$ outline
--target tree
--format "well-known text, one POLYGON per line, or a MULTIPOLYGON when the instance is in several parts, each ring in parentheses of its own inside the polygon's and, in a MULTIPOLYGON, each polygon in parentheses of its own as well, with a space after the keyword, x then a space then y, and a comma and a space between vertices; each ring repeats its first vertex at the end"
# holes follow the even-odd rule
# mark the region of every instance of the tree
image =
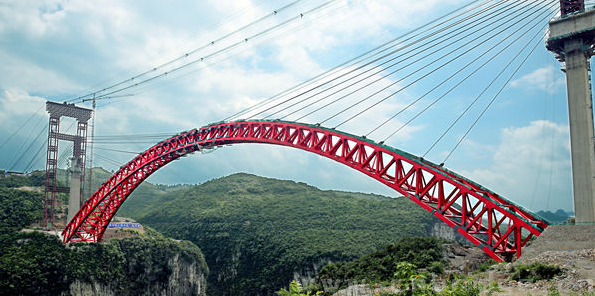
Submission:
POLYGON ((406 262, 400 262, 396 264, 397 270, 394 275, 394 277, 397 281, 398 286, 401 291, 406 295, 431 295, 435 293, 426 283, 427 276, 423 273, 418 273, 416 265, 406 262))
POLYGON ((290 283, 289 290, 283 289, 282 289, 276 293, 280 295, 281 296, 317 296, 322 294, 323 292, 322 291, 318 291, 314 294, 310 294, 313 292, 309 291, 304 294, 303 292, 303 288, 300 283, 294 280, 290 283))

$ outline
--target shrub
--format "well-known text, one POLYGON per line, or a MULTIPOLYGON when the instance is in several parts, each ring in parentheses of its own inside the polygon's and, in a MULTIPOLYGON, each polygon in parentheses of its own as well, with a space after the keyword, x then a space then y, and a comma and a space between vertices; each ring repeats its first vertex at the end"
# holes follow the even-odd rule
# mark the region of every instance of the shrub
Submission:
POLYGON ((317 296, 322 294, 323 292, 318 290, 315 294, 311 294, 313 293, 309 291, 307 293, 303 293, 304 291, 302 290, 304 290, 300 283, 294 280, 290 283, 289 290, 283 289, 277 292, 278 295, 283 296, 317 296))
POLYGON ((398 270, 396 263, 401 262, 407 262, 421 269, 425 269, 434 274, 443 274, 444 268, 442 263, 443 257, 443 241, 436 238, 406 238, 393 244, 387 245, 376 251, 367 254, 351 262, 342 262, 330 263, 322 267, 317 276, 317 282, 328 279, 345 283, 351 280, 363 281, 369 283, 380 283, 392 280, 394 275, 398 270))
POLYGON ((428 271, 437 275, 440 275, 444 273, 444 265, 443 263, 438 261, 433 261, 427 269, 428 271))
POLYGON ((493 259, 491 259, 488 261, 480 264, 477 270, 479 272, 484 272, 488 270, 492 266, 498 263, 498 262, 493 259))
POLYGON ((517 281, 528 282, 534 282, 540 280, 549 280, 562 273, 562 271, 560 267, 553 265, 549 265, 538 262, 535 262, 530 264, 524 265, 519 265, 515 267, 511 267, 512 273, 510 278, 517 281))

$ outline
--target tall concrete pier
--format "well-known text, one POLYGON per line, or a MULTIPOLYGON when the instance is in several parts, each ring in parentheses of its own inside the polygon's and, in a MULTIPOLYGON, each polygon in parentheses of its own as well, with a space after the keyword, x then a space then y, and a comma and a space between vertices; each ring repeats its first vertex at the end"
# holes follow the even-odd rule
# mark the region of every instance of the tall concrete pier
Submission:
POLYGON ((575 214, 577 223, 595 223, 595 145, 590 73, 590 59, 593 54, 593 47, 595 43, 595 10, 585 10, 584 1, 572 0, 561 0, 561 16, 549 22, 550 34, 547 43, 548 50, 554 52, 559 60, 564 64, 563 69, 567 78, 568 103, 572 160, 572 170, 575 214))
POLYGON ((71 174, 70 183, 69 200, 67 216, 67 222, 71 220, 79 210, 81 206, 81 187, 83 180, 81 176, 84 166, 81 162, 81 157, 73 157, 71 159, 70 176, 71 174))

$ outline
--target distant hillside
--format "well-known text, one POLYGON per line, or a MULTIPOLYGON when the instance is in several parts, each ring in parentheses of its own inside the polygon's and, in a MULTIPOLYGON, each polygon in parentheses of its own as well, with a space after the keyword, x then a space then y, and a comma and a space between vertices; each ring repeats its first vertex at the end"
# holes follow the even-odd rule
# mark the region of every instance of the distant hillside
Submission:
MULTIPOLYGON (((194 185, 165 185, 155 184, 148 182, 143 182, 130 196, 118 211, 118 216, 137 216, 147 211, 147 207, 151 207, 154 202, 169 192, 190 188, 194 185)), ((42 192, 45 185, 45 171, 35 171, 28 175, 5 175, 4 171, 0 170, 0 188, 38 187, 42 192)), ((113 173, 99 167, 92 168, 92 179, 91 194, 95 192, 113 173)), ((69 186, 68 171, 60 169, 58 172, 57 182, 62 186, 69 186)), ((63 194, 59 193, 57 197, 60 204, 65 207, 68 203, 68 194, 63 194)), ((88 182, 91 170, 86 169, 85 192, 85 197, 88 198, 88 182)), ((58 215, 58 219, 62 218, 66 219, 65 212, 64 215, 58 215)), ((56 224, 66 223, 68 221, 63 221, 56 224)))
MULTIPOLYGON (((127 217, 138 216, 147 211, 158 200, 163 197, 166 193, 178 190, 187 189, 193 186, 191 185, 161 185, 148 182, 143 182, 127 199, 118 211, 117 215, 127 217)), ((92 187, 92 192, 93 192, 114 174, 102 168, 97 167, 93 168, 92 179, 93 177, 92 187)), ((86 175, 87 179, 85 186, 88 186, 89 169, 87 171, 86 175)))
POLYGON ((5 171, 0 170, 0 188, 14 188, 26 186, 34 187, 37 186, 44 186, 45 178, 45 171, 34 171, 29 175, 5 175, 5 171))
POLYGON ((555 212, 547 211, 542 210, 536 213, 537 215, 546 219, 550 222, 555 223, 563 223, 567 222, 569 217, 570 217, 568 213, 561 209, 559 209, 555 212))
POLYGON ((236 174, 213 180, 189 189, 167 193, 157 198, 151 206, 144 205, 144 215, 132 216, 139 221, 175 238, 189 240, 197 244, 203 252, 210 269, 208 294, 212 296, 229 295, 272 295, 295 277, 312 277, 315 269, 330 261, 351 260, 404 237, 427 236, 436 220, 429 214, 409 200, 403 198, 393 199, 376 195, 321 190, 303 183, 265 178, 247 174, 236 174))

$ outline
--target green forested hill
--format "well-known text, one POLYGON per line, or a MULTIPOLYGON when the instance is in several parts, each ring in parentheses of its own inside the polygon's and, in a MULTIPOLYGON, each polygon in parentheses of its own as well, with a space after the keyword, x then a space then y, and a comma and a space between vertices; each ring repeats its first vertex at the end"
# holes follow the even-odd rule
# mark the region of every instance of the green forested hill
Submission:
MULTIPOLYGON (((148 182, 143 182, 131 195, 121 207, 118 212, 117 216, 136 217, 147 211, 153 204, 167 193, 178 190, 190 188, 193 185, 165 185, 155 184, 148 182)), ((114 174, 102 168, 97 167, 93 168, 92 179, 93 177, 92 187, 92 192, 96 192, 94 191, 114 174)), ((88 169, 86 174, 87 180, 84 186, 88 186, 89 171, 88 169)))
POLYGON ((31 224, 40 220, 42 216, 43 198, 42 193, 26 191, 8 188, 0 186, 0 235, 18 231, 29 226, 31 224))
MULTIPOLYGON (((337 191, 323 191, 303 183, 266 178, 245 174, 236 174, 231 176, 213 180, 197 186, 185 185, 174 186, 158 185, 145 182, 130 196, 119 210, 117 215, 136 218, 140 222, 174 238, 190 240, 202 249, 210 270, 208 288, 208 295, 272 295, 297 275, 314 276, 313 266, 319 268, 330 261, 349 261, 407 237, 427 236, 437 219, 407 199, 393 199, 379 195, 337 191)), ((4 189, 0 194, 6 206, 0 213, 4 228, 0 233, 10 233, 38 219, 40 214, 42 194, 13 189, 4 189), (26 212, 31 216, 21 215, 26 212)), ((39 186, 42 182, 41 173, 33 176, 4 179, 0 187, 39 186)), ((96 167, 93 172, 93 190, 112 174, 96 167)), ((29 270, 35 272, 35 266, 29 270)))
POLYGON ((208 295, 272 295, 291 280, 295 274, 302 274, 312 269, 313 264, 321 265, 331 260, 350 260, 399 240, 404 237, 427 236, 435 220, 431 215, 405 198, 393 199, 383 196, 320 190, 303 183, 265 178, 247 174, 237 174, 210 181, 189 189, 165 193, 141 214, 133 217, 165 234, 176 238, 189 240, 197 244, 203 252, 211 271, 209 281, 208 295))
MULTIPOLYGON (((77 243, 65 246, 58 237, 38 232, 21 232, 22 228, 30 228, 32 223, 38 222, 42 215, 43 194, 34 189, 20 187, 38 187, 43 185, 44 172, 38 172, 25 176, 5 175, 0 171, 0 296, 37 295, 68 295, 72 285, 76 291, 81 287, 80 295, 94 295, 100 292, 94 289, 111 291, 116 295, 153 295, 162 291, 188 291, 183 295, 197 295, 204 292, 204 277, 209 271, 200 249, 190 242, 167 239, 152 230, 141 236, 109 241, 104 243, 77 243)), ((154 188, 147 184, 144 188, 154 188)))

